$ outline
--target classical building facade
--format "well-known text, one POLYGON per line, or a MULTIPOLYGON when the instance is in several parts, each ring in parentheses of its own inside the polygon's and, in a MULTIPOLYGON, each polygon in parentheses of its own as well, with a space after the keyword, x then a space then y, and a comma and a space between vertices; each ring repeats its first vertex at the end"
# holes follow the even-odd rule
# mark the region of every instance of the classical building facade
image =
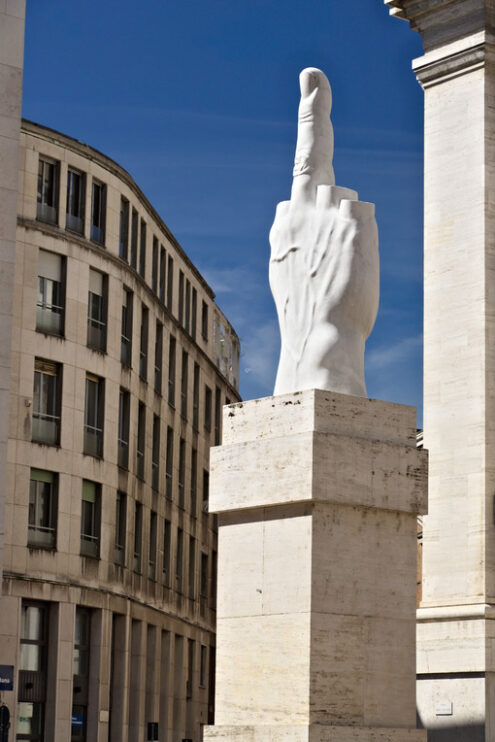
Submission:
POLYGON ((216 523, 208 511, 209 448, 220 442, 222 405, 238 401, 239 341, 217 306, 212 291, 129 175, 111 159, 71 138, 25 120, 21 130, 17 234, 13 288, 9 430, 7 452, 3 592, 0 602, 0 665, 14 666, 14 690, 0 691, 13 720, 12 739, 37 741, 102 740, 125 742, 200 740, 200 725, 212 721, 216 576, 216 523))

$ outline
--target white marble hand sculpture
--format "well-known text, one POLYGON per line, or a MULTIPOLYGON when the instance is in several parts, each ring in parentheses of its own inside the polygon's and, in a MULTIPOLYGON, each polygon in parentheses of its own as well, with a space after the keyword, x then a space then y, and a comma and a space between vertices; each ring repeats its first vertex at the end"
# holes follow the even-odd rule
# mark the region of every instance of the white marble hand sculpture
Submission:
POLYGON ((352 190, 335 186, 332 163, 333 155, 333 130, 330 118, 332 96, 329 81, 319 69, 307 68, 300 75, 301 98, 291 200, 279 203, 270 235, 271 253, 269 275, 271 288, 277 309, 281 335, 281 352, 274 393, 279 394, 315 388, 366 397, 364 374, 364 346, 376 319, 379 296, 378 236, 373 204, 358 201, 358 194, 352 190))

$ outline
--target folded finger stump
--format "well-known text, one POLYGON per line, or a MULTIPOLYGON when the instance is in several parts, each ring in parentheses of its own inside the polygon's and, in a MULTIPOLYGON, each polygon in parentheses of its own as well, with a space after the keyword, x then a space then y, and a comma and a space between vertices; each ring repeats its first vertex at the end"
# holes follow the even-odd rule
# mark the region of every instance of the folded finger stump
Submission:
POLYGON ((415 676, 416 518, 426 507, 427 452, 416 449, 416 417, 415 408, 326 391, 309 390, 224 407, 223 445, 211 450, 210 510, 219 515, 219 564, 217 613, 216 726, 205 727, 205 739, 246 742, 425 742, 425 732, 416 730, 415 676))

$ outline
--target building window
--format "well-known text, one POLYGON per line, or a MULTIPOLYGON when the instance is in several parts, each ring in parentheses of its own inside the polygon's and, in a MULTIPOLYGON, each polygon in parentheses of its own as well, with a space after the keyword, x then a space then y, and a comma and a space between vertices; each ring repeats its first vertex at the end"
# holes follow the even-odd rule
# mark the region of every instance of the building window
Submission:
POLYGON ((211 431, 212 404, 212 392, 210 388, 205 384, 205 397, 204 420, 204 427, 206 431, 211 431))
POLYGON ((127 469, 129 460, 129 440, 130 418, 130 393, 121 387, 119 397, 119 411, 118 434, 118 465, 122 468, 127 469))
POLYGON ((202 509, 203 513, 208 513, 209 495, 209 472, 203 468, 203 480, 202 503, 202 509))
POLYGON ((90 663, 90 638, 91 610, 80 606, 76 607, 74 642, 73 659, 73 693, 71 742, 83 742, 86 738, 87 716, 90 663))
POLYGON ((152 267, 151 286, 152 290, 155 294, 157 293, 158 279, 158 254, 159 248, 157 236, 153 236, 152 247, 152 267))
POLYGON ((50 334, 63 335, 64 325, 65 283, 64 279, 65 269, 65 260, 62 256, 40 249, 39 253, 38 276, 38 289, 36 319, 36 330, 50 334))
POLYGON ((83 173, 73 170, 69 167, 67 175, 66 223, 66 228, 80 234, 84 233, 84 217, 85 195, 85 177, 83 173))
POLYGON ((106 352, 107 327, 107 297, 108 293, 107 289, 108 281, 107 276, 95 270, 90 268, 89 273, 88 315, 87 346, 97 351, 106 352))
POLYGON ((201 645, 200 650, 200 668, 199 683, 200 687, 206 687, 207 675, 207 648, 205 645, 201 645))
POLYGON ((18 694, 16 740, 31 740, 31 742, 43 742, 44 736, 44 717, 46 694, 47 655, 48 635, 48 605, 41 603, 34 603, 23 600, 21 610, 20 651, 19 660, 18 694))
POLYGON ((179 454, 179 462, 178 485, 178 505, 180 509, 185 509, 185 482, 186 460, 186 441, 182 438, 180 439, 179 454))
POLYGON ((163 353, 163 325, 158 319, 156 322, 155 345, 154 375, 154 388, 157 393, 161 395, 162 387, 162 375, 163 353))
POLYGON ((141 573, 142 542, 142 504, 136 501, 135 506, 134 536, 134 555, 133 568, 136 573, 141 573))
POLYGON ((201 333, 204 340, 208 340, 208 306, 205 301, 202 301, 202 305, 201 328, 201 333))
POLYGON ((167 276, 167 299, 166 304, 168 309, 172 312, 173 294, 173 281, 174 265, 172 257, 168 255, 167 276))
POLYGON ((208 598, 208 554, 203 552, 201 554, 201 561, 200 584, 200 596, 204 598, 208 598))
POLYGON ((160 445, 160 417, 157 415, 153 415, 153 427, 152 450, 152 488, 158 491, 159 485, 159 467, 160 445))
POLYGON ((194 666, 195 642, 194 640, 188 639, 188 653, 187 670, 186 693, 186 700, 191 700, 193 697, 193 688, 194 666))
POLYGON ((167 518, 164 522, 164 531, 163 554, 163 564, 162 568, 163 578, 163 583, 166 587, 170 587, 170 569, 171 547, 171 523, 167 518))
POLYGON ((189 553, 188 576, 188 594, 190 599, 194 601, 195 595, 195 570, 196 548, 196 539, 190 535, 189 542, 189 553))
POLYGON ((188 333, 190 332, 190 316, 191 314, 190 310, 191 296, 191 284, 187 278, 185 284, 185 309, 184 324, 185 328, 188 333))
POLYGON ((87 373, 86 378, 85 408, 84 431, 84 445, 83 452, 88 455, 99 457, 103 457, 103 431, 104 409, 104 380, 92 374, 87 373))
POLYGON ((157 513, 151 510, 150 519, 149 553, 148 562, 148 578, 152 580, 156 580, 156 563, 157 541, 157 513))
POLYGON ((198 364, 194 362, 193 383, 193 427, 197 432, 199 425, 199 399, 200 377, 200 368, 198 364))
POLYGON ((188 355, 186 351, 182 351, 182 356, 181 379, 181 415, 183 419, 187 420, 188 394, 188 355))
POLYGON ((146 263, 146 235, 147 229, 145 221, 141 219, 140 224, 140 242, 139 265, 139 273, 143 278, 145 277, 146 263))
POLYGON ((162 302, 166 301, 165 300, 165 296, 166 274, 166 259, 167 259, 165 250, 162 246, 160 249, 160 265, 159 288, 159 297, 162 302))
POLYGON ((124 288, 124 298, 122 308, 121 337, 121 361, 124 366, 131 367, 132 355, 132 337, 133 315, 133 292, 124 288))
POLYGON ((178 300, 178 320, 181 325, 185 324, 184 323, 184 274, 182 270, 179 270, 179 277, 178 300))
POLYGON ((174 337, 170 335, 169 344, 169 356, 168 379, 168 403, 173 407, 175 407, 175 389, 176 367, 176 341, 174 337))
POLYGON ((39 161, 38 176, 37 207, 37 219, 46 222, 56 224, 58 223, 58 202, 59 180, 59 163, 40 157, 39 161))
POLYGON ((32 468, 30 475, 30 488, 28 522, 28 546, 53 549, 56 547, 57 524, 57 475, 52 472, 32 468))
POLYGON ((166 454, 166 490, 165 492, 167 499, 172 500, 173 494, 173 430, 171 427, 167 427, 166 454))
POLYGON ((149 311, 145 304, 142 304, 140 337, 140 349, 139 372, 140 378, 146 382, 147 377, 148 341, 149 317, 149 311))
POLYGON ((222 411, 221 402, 221 392, 220 388, 216 387, 215 392, 215 422, 214 439, 215 445, 220 445, 221 441, 221 415, 222 411))
POLYGON ((54 445, 58 445, 60 441, 60 432, 61 418, 60 414, 61 404, 61 378, 62 374, 60 365, 49 361, 36 358, 35 363, 32 423, 32 441, 54 445))
POLYGON ((128 245, 129 223, 129 201, 123 197, 121 197, 120 216, 120 224, 119 247, 119 255, 123 260, 128 261, 128 245))
POLYGON ((137 269, 138 249, 138 214, 135 208, 132 208, 131 227, 131 245, 130 260, 130 264, 132 268, 137 269))
POLYGON ((177 530, 176 554, 175 575, 176 590, 180 593, 182 592, 183 582, 183 531, 180 527, 177 530))
POLYGON ((211 556, 211 569, 210 592, 210 599, 212 607, 215 611, 216 607, 217 585, 217 553, 214 549, 211 556))
POLYGON ((99 484, 83 479, 82 498, 81 525, 81 542, 80 551, 81 555, 95 558, 99 558, 100 536, 101 506, 101 489, 99 484))
POLYGON ((191 335, 194 340, 196 340, 197 311, 197 291, 193 286, 192 291, 191 316, 191 335))
POLYGON ((146 418, 146 407, 143 402, 139 402, 138 411, 137 447, 137 469, 136 473, 139 478, 144 479, 145 457, 145 440, 146 418))
POLYGON ((191 471, 190 494, 190 509, 192 517, 196 517, 197 513, 197 449, 192 448, 191 453, 191 471))
POLYGON ((90 235, 92 241, 96 242, 99 244, 103 245, 105 241, 105 223, 106 201, 106 188, 104 184, 93 180, 92 188, 91 229, 90 235))
POLYGON ((127 498, 125 492, 117 491, 116 501, 115 524, 115 554, 114 559, 117 564, 121 565, 125 564, 126 527, 127 507, 127 498))

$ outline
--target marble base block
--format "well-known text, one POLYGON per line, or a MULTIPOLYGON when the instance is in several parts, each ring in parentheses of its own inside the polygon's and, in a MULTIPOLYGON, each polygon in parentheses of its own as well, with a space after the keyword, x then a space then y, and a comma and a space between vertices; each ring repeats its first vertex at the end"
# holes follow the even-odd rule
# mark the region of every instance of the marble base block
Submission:
POLYGON ((219 514, 219 556, 217 624, 216 726, 205 729, 205 738, 249 742, 284 740, 288 742, 400 742, 425 740, 423 732, 416 732, 415 673, 416 518, 426 507, 427 453, 416 449, 416 421, 414 408, 328 392, 313 390, 231 405, 224 409, 224 444, 211 451, 210 510, 219 514))

